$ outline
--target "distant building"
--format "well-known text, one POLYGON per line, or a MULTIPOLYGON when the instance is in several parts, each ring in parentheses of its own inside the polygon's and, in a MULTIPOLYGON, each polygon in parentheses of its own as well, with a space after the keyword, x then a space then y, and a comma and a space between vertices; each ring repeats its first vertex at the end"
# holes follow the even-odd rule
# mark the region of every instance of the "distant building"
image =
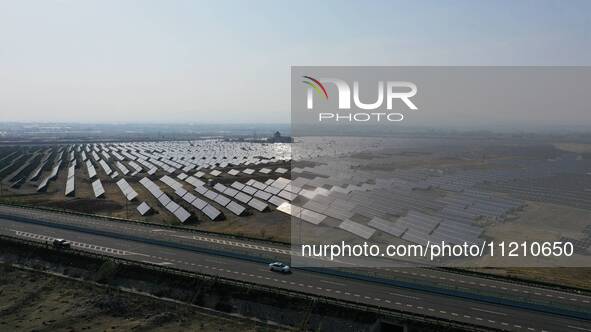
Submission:
POLYGON ((280 132, 278 131, 276 131, 272 137, 267 138, 267 142, 272 143, 289 143, 293 142, 293 141, 292 137, 288 136, 282 136, 280 132))

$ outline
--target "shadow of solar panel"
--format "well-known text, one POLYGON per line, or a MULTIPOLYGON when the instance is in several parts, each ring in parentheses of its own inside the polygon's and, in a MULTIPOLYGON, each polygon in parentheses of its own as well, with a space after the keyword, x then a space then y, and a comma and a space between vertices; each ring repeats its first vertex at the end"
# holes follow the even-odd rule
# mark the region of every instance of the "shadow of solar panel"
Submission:
POLYGON ((362 238, 367 239, 371 238, 371 236, 376 232, 373 228, 357 223, 347 219, 340 223, 338 227, 339 228, 362 238))

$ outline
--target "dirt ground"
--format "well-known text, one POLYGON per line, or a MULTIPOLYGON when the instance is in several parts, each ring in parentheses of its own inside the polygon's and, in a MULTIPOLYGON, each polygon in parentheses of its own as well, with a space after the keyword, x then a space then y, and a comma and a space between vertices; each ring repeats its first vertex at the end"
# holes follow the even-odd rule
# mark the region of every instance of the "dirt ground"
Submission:
POLYGON ((205 314, 190 306, 163 301, 147 297, 104 288, 93 285, 34 272, 19 270, 0 265, 0 330, 7 331, 165 331, 280 331, 278 327, 261 326, 249 321, 205 314))

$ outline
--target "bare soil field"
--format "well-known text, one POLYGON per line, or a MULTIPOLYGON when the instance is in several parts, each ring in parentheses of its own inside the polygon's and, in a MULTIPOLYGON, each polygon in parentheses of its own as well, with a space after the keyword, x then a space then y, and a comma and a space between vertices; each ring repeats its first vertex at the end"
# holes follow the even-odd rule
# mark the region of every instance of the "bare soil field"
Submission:
POLYGON ((192 306, 160 300, 151 297, 129 293, 32 271, 19 270, 1 264, 0 269, 0 330, 5 331, 174 331, 279 331, 279 328, 259 325, 246 320, 229 318, 204 313, 192 306))

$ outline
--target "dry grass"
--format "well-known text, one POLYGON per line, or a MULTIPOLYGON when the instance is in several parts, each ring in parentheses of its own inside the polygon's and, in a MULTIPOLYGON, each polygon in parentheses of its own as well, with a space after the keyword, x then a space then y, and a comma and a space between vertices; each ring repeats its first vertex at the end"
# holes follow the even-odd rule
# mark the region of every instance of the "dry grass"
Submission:
POLYGON ((108 289, 38 273, 4 268, 0 266, 0 330, 6 331, 153 331, 274 331, 278 328, 258 326, 248 321, 219 317, 202 313, 190 306, 162 301, 155 299, 108 289))

